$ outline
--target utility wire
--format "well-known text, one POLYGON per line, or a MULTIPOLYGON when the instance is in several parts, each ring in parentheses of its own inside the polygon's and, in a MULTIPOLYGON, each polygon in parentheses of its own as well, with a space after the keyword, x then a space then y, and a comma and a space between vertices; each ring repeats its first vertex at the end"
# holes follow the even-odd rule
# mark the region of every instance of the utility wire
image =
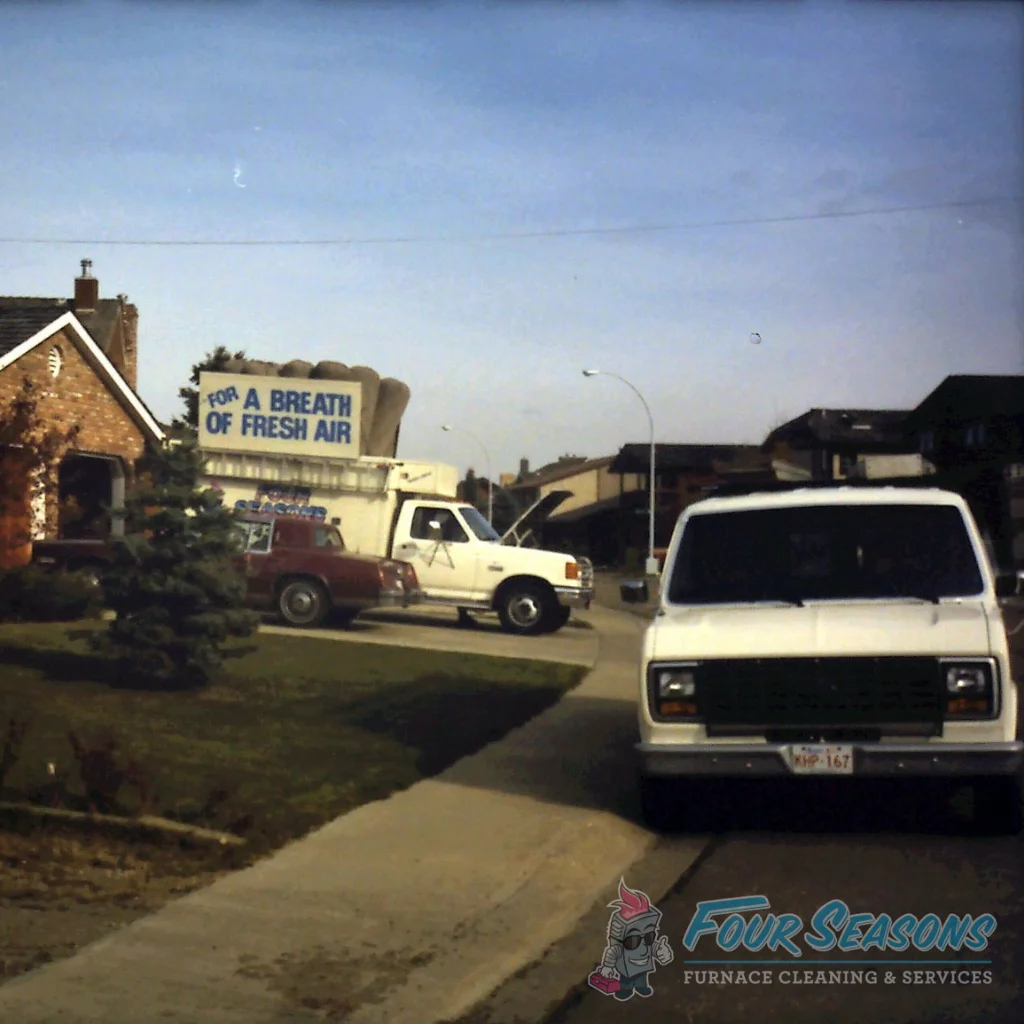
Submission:
POLYGON ((1021 197, 1007 196, 921 205, 908 205, 849 211, 784 216, 607 227, 555 229, 515 232, 503 232, 457 235, 419 235, 383 237, 304 239, 229 240, 56 238, 0 237, 0 244, 57 245, 161 246, 168 247, 289 247, 312 246, 358 246, 437 243, 468 243, 485 241, 638 234, 687 230, 794 223, 966 208, 1020 201, 1021 197))

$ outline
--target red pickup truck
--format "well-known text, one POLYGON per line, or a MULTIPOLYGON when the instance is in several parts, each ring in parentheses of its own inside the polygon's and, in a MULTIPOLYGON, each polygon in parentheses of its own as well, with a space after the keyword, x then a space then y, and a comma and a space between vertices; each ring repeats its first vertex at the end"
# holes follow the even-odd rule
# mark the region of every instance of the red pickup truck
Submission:
MULTIPOLYGON (((319 627, 331 613, 344 624, 352 621, 360 612, 377 607, 403 607, 421 602, 424 596, 411 563, 347 552, 341 534, 335 526, 300 518, 247 512, 237 518, 239 546, 238 566, 247 582, 247 604, 258 609, 275 610, 288 625, 299 627, 319 627)), ((33 543, 33 562, 58 569, 90 573, 98 581, 114 555, 111 543, 103 540, 44 540, 33 543)))

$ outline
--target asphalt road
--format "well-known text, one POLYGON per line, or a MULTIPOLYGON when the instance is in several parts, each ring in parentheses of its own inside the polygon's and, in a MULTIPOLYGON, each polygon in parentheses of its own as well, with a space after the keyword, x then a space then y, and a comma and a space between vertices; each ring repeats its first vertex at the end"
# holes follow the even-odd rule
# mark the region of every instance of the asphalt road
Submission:
MULTIPOLYGON (((941 1024, 978 1021, 993 1024, 1022 1024, 1024 1016, 1024 835, 1012 838, 980 836, 972 824, 970 789, 925 790, 897 783, 825 783, 813 789, 794 779, 782 789, 756 785, 728 791, 735 800, 730 830, 715 837, 704 858, 656 906, 663 914, 660 933, 668 936, 675 960, 651 974, 651 995, 621 1001, 582 986, 546 1024, 609 1024, 613 1022, 697 1022, 711 1024, 864 1024, 941 1024), (798 938, 803 954, 797 961, 785 952, 722 951, 713 934, 701 938, 690 952, 682 940, 700 902, 743 896, 765 896, 771 904, 767 913, 799 915, 807 932, 816 910, 833 899, 845 901, 851 913, 937 915, 993 915, 998 923, 984 951, 938 952, 816 952, 798 938), (887 964, 861 964, 862 979, 846 974, 844 983, 826 974, 804 982, 803 970, 857 971, 857 960, 893 960, 887 964), (772 973, 727 981, 708 972, 745 969, 772 973), (913 964, 914 960, 979 961, 974 964, 913 964), (783 961, 772 964, 739 965, 743 959, 783 961)), ((594 970, 604 951, 604 933, 595 929, 592 940, 594 970)), ((1024 628, 1012 638, 1019 683, 1024 628)), ((1024 618, 1018 610, 1006 613, 1011 629, 1024 618)))

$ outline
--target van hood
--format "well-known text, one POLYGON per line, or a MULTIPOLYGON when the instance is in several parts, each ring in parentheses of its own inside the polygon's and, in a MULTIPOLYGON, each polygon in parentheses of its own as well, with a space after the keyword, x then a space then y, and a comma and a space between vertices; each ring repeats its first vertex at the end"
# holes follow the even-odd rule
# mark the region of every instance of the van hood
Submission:
POLYGON ((989 655, 991 651, 989 620, 981 602, 934 604, 882 601, 877 602, 795 606, 749 606, 665 607, 654 621, 650 639, 651 657, 659 659, 686 658, 799 657, 914 655, 953 656, 989 655))

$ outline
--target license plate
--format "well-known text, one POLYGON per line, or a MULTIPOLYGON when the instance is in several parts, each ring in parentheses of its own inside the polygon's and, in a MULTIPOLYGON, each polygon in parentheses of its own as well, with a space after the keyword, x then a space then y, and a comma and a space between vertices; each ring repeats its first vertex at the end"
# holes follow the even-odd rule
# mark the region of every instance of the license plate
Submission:
POLYGON ((794 774, 814 775, 823 774, 853 774, 853 748, 848 746, 820 745, 799 745, 791 747, 791 769, 794 774))

